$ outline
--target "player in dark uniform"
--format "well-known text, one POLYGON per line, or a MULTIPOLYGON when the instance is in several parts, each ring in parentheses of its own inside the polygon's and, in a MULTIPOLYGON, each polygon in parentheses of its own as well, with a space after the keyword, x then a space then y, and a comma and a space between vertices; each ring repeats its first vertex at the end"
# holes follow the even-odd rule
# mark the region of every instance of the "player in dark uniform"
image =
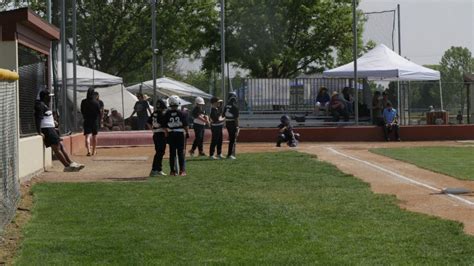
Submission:
POLYGON ((236 159, 235 155, 236 151, 236 140, 238 136, 239 130, 239 109, 237 105, 237 94, 234 92, 229 92, 228 100, 223 112, 222 116, 224 116, 226 120, 226 128, 228 132, 229 142, 227 158, 230 159, 236 159))
POLYGON ((168 99, 169 107, 171 108, 166 111, 164 119, 164 124, 163 126, 167 135, 170 153, 170 175, 175 176, 178 174, 178 172, 175 166, 176 154, 178 157, 179 169, 179 176, 186 176, 185 161, 185 156, 184 152, 186 138, 189 138, 188 125, 187 116, 180 110, 178 110, 180 103, 179 97, 174 95, 168 99))
POLYGON ((203 149, 203 144, 205 129, 206 125, 209 124, 209 119, 205 112, 204 107, 205 103, 203 97, 196 97, 195 102, 195 106, 192 111, 193 123, 193 129, 195 133, 195 138, 193 142, 191 150, 189 152, 190 156, 194 156, 194 152, 197 147, 199 152, 199 156, 206 156, 203 149))
POLYGON ((285 115, 280 118, 281 124, 277 127, 279 128, 279 132, 276 146, 279 147, 281 146, 281 143, 286 142, 288 146, 292 147, 296 147, 298 143, 299 138, 299 134, 294 132, 290 122, 290 118, 286 115, 285 115))
POLYGON ((41 91, 39 94, 39 99, 35 103, 35 122, 37 131, 43 138, 44 145, 47 147, 51 147, 59 161, 64 165, 64 172, 75 172, 81 170, 85 166, 71 160, 67 152, 65 151, 60 138, 56 130, 56 122, 53 117, 53 113, 49 107, 50 99, 50 95, 48 91, 41 91))
POLYGON ((223 159, 222 152, 222 142, 223 140, 222 131, 224 123, 224 119, 222 117, 222 113, 220 103, 221 105, 222 101, 216 97, 212 97, 210 101, 212 106, 211 108, 210 119, 212 138, 210 148, 210 159, 223 159), (214 152, 217 147, 217 156, 214 156, 214 152))
POLYGON ((155 109, 151 116, 149 117, 148 122, 149 125, 152 129, 153 133, 153 139, 155 147, 155 153, 153 161, 152 169, 149 176, 152 177, 163 176, 167 175, 162 171, 162 160, 165 153, 166 147, 166 141, 165 130, 163 126, 165 122, 164 118, 166 110, 167 109, 166 104, 163 100, 159 99, 156 103, 155 109))
POLYGON ((87 97, 81 103, 81 111, 84 120, 83 124, 83 128, 85 137, 85 144, 87 151, 87 156, 96 155, 97 138, 98 130, 100 125, 101 113, 100 104, 97 100, 94 89, 90 87, 87 92, 87 97), (90 149, 92 145, 92 150, 90 149))

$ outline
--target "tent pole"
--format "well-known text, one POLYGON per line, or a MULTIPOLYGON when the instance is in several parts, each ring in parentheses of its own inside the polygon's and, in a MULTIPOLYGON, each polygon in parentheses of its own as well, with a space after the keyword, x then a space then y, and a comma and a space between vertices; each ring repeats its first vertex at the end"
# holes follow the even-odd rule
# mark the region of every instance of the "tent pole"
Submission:
POLYGON ((397 103, 398 115, 399 115, 401 122, 402 120, 401 113, 401 109, 400 104, 401 106, 400 95, 400 82, 398 78, 397 81, 397 103))
MULTIPOLYGON (((122 117, 125 117, 124 106, 124 87, 122 83, 121 85, 121 90, 122 106, 122 117)), ((122 119, 123 129, 124 131, 125 129, 125 119, 122 119)))
POLYGON ((441 111, 445 110, 444 109, 443 100, 442 89, 441 80, 440 78, 439 83, 440 97, 441 111))
POLYGON ((359 125, 359 111, 358 109, 359 101, 357 83, 358 78, 357 73, 357 40, 357 21, 356 4, 356 0, 352 0, 353 25, 353 49, 354 69, 354 78, 355 98, 355 121, 356 125, 359 125))

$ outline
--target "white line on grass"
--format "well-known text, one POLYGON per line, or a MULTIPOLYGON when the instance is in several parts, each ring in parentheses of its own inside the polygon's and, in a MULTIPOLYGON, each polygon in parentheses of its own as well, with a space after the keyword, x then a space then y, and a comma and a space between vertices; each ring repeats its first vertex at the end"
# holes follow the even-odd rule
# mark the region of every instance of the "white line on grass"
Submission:
MULTIPOLYGON (((377 165, 358 158, 348 155, 338 151, 331 147, 327 147, 326 149, 327 149, 334 153, 353 160, 363 163, 377 169, 381 171, 392 175, 396 177, 404 180, 414 184, 420 186, 427 188, 436 192, 440 193, 443 191, 440 189, 421 182, 412 179, 392 171, 385 168, 377 165)), ((458 196, 451 194, 445 194, 447 195, 462 202, 471 206, 474 206, 474 202, 470 201, 458 196)))

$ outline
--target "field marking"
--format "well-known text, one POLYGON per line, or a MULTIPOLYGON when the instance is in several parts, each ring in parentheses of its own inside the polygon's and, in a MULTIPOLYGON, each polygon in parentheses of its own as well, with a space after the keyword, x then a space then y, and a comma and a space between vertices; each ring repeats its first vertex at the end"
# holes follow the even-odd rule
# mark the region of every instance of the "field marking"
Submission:
MULTIPOLYGON (((384 172, 394 176, 400 179, 402 179, 411 183, 434 191, 440 193, 442 192, 442 189, 437 188, 427 184, 412 179, 380 166, 366 161, 340 152, 331 147, 326 147, 326 149, 334 153, 347 158, 360 162, 384 172)), ((445 194, 448 196, 466 204, 472 206, 474 206, 474 202, 468 200, 458 196, 451 194, 445 194)))

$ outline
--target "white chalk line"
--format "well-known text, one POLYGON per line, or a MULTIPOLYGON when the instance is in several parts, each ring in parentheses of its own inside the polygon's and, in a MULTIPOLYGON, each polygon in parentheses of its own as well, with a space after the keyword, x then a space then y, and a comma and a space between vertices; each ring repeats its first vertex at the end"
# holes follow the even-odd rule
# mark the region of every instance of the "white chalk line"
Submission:
MULTIPOLYGON (((347 158, 363 163, 379 170, 383 172, 387 173, 400 179, 402 179, 416 185, 427 188, 428 189, 441 194, 442 190, 438 188, 432 186, 412 179, 392 171, 380 166, 366 161, 340 152, 331 147, 327 147, 326 149, 327 149, 334 153, 347 158)), ((472 206, 474 206, 474 202, 468 200, 453 194, 445 194, 448 196, 466 204, 472 206)))

